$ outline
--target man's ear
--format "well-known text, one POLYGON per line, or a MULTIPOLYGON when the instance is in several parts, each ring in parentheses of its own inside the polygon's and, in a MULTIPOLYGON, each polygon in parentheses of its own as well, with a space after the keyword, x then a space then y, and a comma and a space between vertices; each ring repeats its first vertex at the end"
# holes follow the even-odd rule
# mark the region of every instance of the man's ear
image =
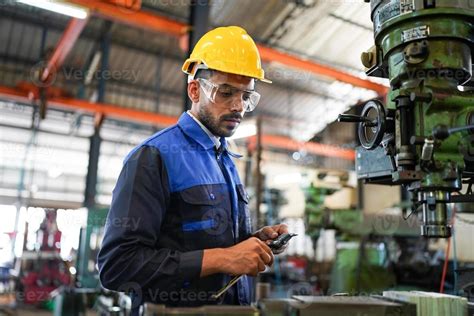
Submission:
POLYGON ((187 90, 188 96, 193 103, 197 103, 199 102, 200 94, 199 84, 197 81, 193 80, 194 81, 189 82, 187 88, 187 90))

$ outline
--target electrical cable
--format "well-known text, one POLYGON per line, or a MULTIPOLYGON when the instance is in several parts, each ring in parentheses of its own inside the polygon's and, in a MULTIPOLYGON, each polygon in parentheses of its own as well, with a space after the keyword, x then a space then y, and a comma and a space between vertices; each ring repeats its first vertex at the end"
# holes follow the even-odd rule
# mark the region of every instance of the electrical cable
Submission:
MULTIPOLYGON (((452 237, 448 238, 446 250, 445 259, 444 263, 443 268, 440 286, 439 292, 442 293, 444 293, 444 288, 447 271, 449 259, 450 250, 451 246, 451 238, 452 237)), ((453 226, 454 226, 454 222, 455 214, 456 211, 454 206, 453 209, 451 221, 453 226)))
POLYGON ((455 205, 453 205, 452 227, 452 231, 453 249, 453 262, 454 282, 454 295, 458 295, 458 277, 456 271, 458 270, 457 253, 456 248, 457 250, 456 243, 456 231, 454 226, 456 209, 455 205))

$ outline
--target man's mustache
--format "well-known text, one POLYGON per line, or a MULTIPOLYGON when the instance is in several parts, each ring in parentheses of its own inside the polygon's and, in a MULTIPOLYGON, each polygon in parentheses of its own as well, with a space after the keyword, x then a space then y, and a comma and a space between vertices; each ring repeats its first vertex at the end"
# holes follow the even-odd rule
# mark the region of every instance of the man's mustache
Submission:
POLYGON ((242 115, 241 115, 237 113, 233 114, 222 115, 221 120, 227 120, 236 119, 241 120, 243 119, 242 115))

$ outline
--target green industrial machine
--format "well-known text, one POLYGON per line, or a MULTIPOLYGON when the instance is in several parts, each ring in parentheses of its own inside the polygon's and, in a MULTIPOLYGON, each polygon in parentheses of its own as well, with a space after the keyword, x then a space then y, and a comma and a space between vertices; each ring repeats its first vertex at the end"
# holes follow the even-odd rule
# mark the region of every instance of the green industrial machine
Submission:
POLYGON ((88 209, 87 226, 81 229, 80 236, 80 240, 76 265, 77 273, 76 278, 77 286, 81 288, 96 289, 100 289, 99 278, 96 263, 98 253, 104 232, 107 217, 108 209, 96 209, 88 209))
POLYGON ((306 229, 309 235, 315 244, 320 236, 321 229, 324 228, 324 224, 327 216, 325 210, 324 201, 327 196, 335 192, 336 190, 328 188, 323 188, 311 186, 305 190, 306 201, 305 206, 305 217, 306 229))
POLYGON ((326 198, 340 189, 310 186, 306 190, 306 204, 305 208, 306 230, 313 241, 315 249, 322 229, 335 229, 337 233, 337 240, 338 244, 336 258, 332 269, 328 293, 332 294, 344 292, 353 294, 363 292, 380 292, 384 289, 392 287, 395 283, 395 277, 393 273, 388 267, 387 249, 381 249, 380 243, 368 243, 365 237, 373 233, 373 229, 360 210, 352 209, 329 209, 324 204, 326 198))
POLYGON ((352 208, 342 209, 329 209, 324 204, 326 198, 339 190, 339 189, 320 187, 311 186, 305 189, 306 200, 305 207, 305 216, 306 230, 316 246, 322 229, 336 229, 342 234, 346 234, 350 236, 359 236, 370 232, 370 227, 364 227, 364 220, 362 212, 352 208))
POLYGON ((369 183, 405 186, 412 195, 412 211, 422 213, 421 235, 429 237, 451 237, 451 227, 449 223, 448 204, 455 203, 458 211, 474 211, 474 197, 471 188, 474 177, 474 81, 472 76, 474 40, 474 0, 370 0, 371 16, 374 26, 375 46, 362 54, 362 61, 369 76, 388 78, 391 86, 384 102, 378 99, 367 102, 359 115, 340 115, 339 122, 358 122, 358 135, 361 145, 357 150, 356 168, 359 178, 369 183), (466 194, 460 194, 464 182, 468 188, 466 194))

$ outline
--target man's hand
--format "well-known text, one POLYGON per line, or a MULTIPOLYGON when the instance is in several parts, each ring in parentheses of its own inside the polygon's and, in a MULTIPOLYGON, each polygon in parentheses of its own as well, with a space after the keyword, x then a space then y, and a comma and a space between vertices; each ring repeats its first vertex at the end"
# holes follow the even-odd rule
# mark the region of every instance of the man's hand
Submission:
POLYGON ((201 272, 201 277, 216 273, 224 273, 232 275, 240 275, 244 274, 254 276, 265 270, 266 265, 271 266, 273 263, 273 255, 271 250, 267 244, 255 237, 250 238, 231 247, 227 248, 222 248, 208 249, 204 250, 203 261, 201 272))
MULTIPOLYGON (((285 224, 277 224, 279 225, 270 226, 266 226, 262 228, 255 233, 254 232, 253 236, 258 238, 268 244, 273 240, 277 238, 279 235, 283 234, 288 233, 288 226, 285 224)), ((278 252, 274 252, 275 254, 279 254, 285 251, 287 247, 287 245, 278 250, 278 252)))

